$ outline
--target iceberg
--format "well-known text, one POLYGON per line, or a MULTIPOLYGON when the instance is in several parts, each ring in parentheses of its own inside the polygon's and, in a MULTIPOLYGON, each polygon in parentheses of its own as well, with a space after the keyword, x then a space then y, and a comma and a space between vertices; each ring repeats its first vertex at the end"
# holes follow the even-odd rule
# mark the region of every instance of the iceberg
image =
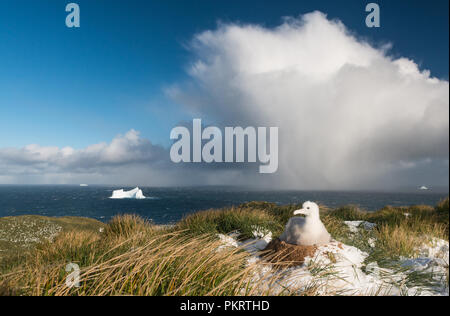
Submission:
POLYGON ((422 186, 418 189, 424 191, 429 190, 429 188, 425 186, 422 186))
POLYGON ((144 199, 146 198, 143 194, 142 190, 137 187, 134 189, 129 191, 125 191, 122 189, 113 191, 113 193, 110 199, 144 199))
POLYGON ((80 187, 88 187, 88 184, 80 184, 80 187))

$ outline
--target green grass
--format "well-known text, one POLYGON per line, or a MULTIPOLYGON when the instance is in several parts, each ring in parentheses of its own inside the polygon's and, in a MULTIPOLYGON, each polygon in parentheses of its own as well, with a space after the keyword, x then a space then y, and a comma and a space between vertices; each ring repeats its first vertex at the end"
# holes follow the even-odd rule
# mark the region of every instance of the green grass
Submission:
POLYGON ((280 232, 283 228, 279 220, 267 210, 250 207, 248 205, 244 205, 236 208, 217 210, 210 210, 195 213, 184 218, 175 226, 175 229, 182 230, 194 235, 209 234, 215 234, 219 233, 226 234, 239 230, 241 239, 253 238, 253 233, 257 227, 263 230, 270 231, 280 232))

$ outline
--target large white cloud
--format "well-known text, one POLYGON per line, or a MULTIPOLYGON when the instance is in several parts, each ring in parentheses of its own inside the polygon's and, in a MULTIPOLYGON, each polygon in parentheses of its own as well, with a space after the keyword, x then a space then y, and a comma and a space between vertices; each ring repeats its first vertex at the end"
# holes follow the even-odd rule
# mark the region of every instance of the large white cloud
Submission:
POLYGON ((393 186, 410 182, 434 181, 441 184, 448 181, 449 133, 449 82, 432 78, 428 71, 421 71, 411 59, 390 57, 386 47, 376 48, 350 34, 339 21, 332 21, 318 11, 296 18, 286 19, 282 25, 273 29, 255 25, 221 24, 217 30, 204 32, 195 36, 191 46, 195 61, 188 70, 192 80, 188 83, 175 86, 168 90, 169 95, 184 105, 196 115, 228 125, 278 126, 280 130, 280 170, 276 184, 301 188, 356 188, 393 186), (428 170, 426 175, 416 169, 428 170))

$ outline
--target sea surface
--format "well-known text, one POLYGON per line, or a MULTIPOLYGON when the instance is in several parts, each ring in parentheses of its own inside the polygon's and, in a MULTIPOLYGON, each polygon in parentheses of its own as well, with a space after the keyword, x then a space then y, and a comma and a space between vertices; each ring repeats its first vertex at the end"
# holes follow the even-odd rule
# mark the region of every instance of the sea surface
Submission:
MULTIPOLYGON (((26 215, 30 214, 48 216, 78 216, 94 218, 106 222, 111 219, 114 215, 128 213, 137 214, 153 221, 157 224, 170 224, 178 221, 185 215, 201 210, 236 205, 251 201, 266 201, 281 204, 302 203, 308 200, 319 202, 331 207, 336 207, 350 204, 357 205, 369 211, 377 210, 387 205, 402 206, 422 204, 435 205, 442 199, 448 196, 448 192, 436 193, 430 191, 405 193, 362 192, 288 191, 260 191, 247 189, 226 187, 186 188, 160 188, 140 187, 147 198, 143 200, 133 200, 129 199, 111 200, 112 191, 123 187, 93 186, 84 187, 76 186, 54 186, 46 185, 38 186, 0 185, 0 217, 26 215)), ((125 187, 126 190, 133 189, 125 187)))

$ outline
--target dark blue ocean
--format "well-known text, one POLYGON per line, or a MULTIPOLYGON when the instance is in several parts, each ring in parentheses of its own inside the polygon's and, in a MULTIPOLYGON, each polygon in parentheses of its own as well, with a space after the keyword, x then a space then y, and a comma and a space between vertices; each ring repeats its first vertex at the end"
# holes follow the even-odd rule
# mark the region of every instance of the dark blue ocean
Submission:
MULTIPOLYGON (((319 202, 332 207, 336 207, 349 204, 358 205, 362 208, 371 211, 379 209, 387 205, 399 206, 423 204, 434 205, 443 198, 448 197, 448 193, 436 193, 428 191, 420 191, 409 193, 355 192, 285 191, 258 191, 239 188, 221 187, 193 188, 141 188, 147 199, 143 200, 115 200, 109 199, 113 191, 121 187, 91 186, 87 187, 71 186, 18 186, 0 185, 0 217, 30 214, 49 216, 80 216, 93 218, 103 221, 107 221, 115 215, 126 213, 138 214, 159 224, 168 224, 176 222, 185 215, 201 210, 236 205, 251 201, 268 201, 280 204, 301 203, 307 200, 319 202)), ((123 188, 127 190, 133 188, 123 188)))

